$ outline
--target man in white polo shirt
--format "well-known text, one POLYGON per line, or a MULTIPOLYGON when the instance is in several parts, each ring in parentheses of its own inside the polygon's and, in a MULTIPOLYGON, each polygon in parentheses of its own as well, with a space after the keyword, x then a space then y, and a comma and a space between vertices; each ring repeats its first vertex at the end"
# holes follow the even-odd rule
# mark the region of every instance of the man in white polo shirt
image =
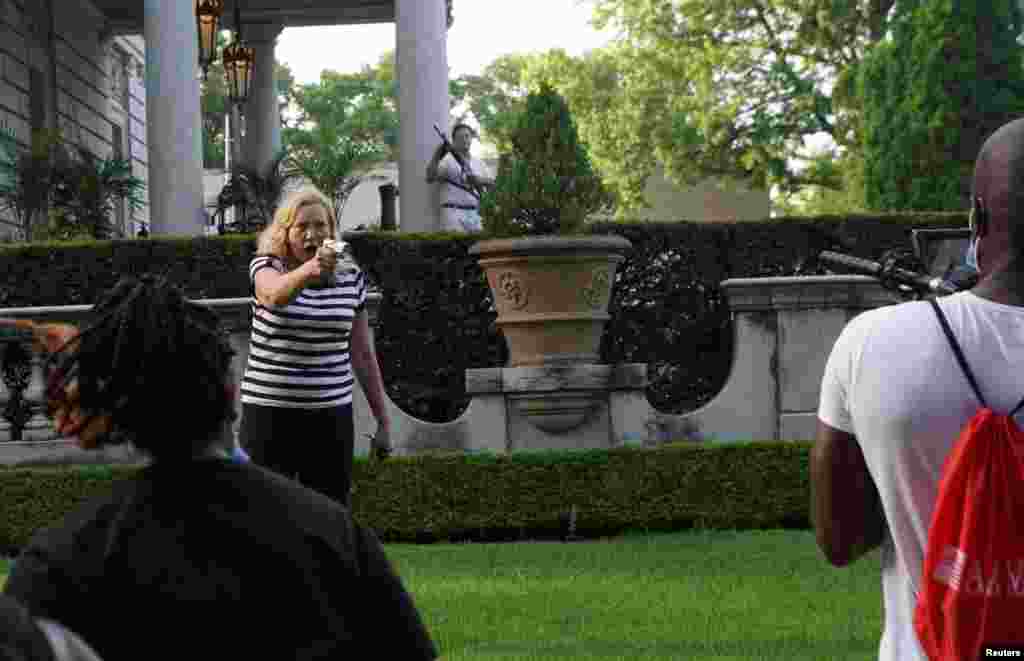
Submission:
POLYGON ((443 142, 439 145, 427 166, 426 177, 429 183, 438 182, 442 183, 441 198, 441 217, 443 230, 461 232, 481 232, 482 226, 479 211, 480 192, 487 186, 493 185, 494 179, 484 163, 470 155, 470 148, 474 135, 473 128, 461 123, 453 128, 451 146, 454 152, 449 149, 449 143, 443 142))

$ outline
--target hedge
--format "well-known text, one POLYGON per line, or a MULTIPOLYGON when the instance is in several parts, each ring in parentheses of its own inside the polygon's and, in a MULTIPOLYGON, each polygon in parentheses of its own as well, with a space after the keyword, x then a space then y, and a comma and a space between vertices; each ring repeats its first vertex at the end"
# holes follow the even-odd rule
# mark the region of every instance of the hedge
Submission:
MULTIPOLYGON (((628 530, 672 531, 693 528, 744 529, 809 527, 809 442, 758 442, 723 445, 668 444, 653 448, 627 448, 608 450, 523 452, 505 455, 453 453, 395 457, 378 464, 355 458, 353 508, 354 517, 370 527, 386 542, 497 541, 565 536, 572 511, 576 536, 585 537, 612 535, 628 530)), ((0 552, 12 553, 25 544, 35 530, 55 522, 81 502, 110 488, 113 481, 133 476, 138 466, 78 466, 59 468, 0 468, 0 500, 4 505, 0 529, 0 552)))

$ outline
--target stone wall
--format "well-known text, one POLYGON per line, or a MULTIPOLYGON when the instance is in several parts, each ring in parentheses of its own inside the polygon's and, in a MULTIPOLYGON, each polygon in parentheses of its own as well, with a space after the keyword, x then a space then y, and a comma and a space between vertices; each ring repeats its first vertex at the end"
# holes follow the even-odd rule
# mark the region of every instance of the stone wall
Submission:
MULTIPOLYGON (((67 142, 83 146, 104 158, 114 154, 132 159, 134 176, 147 180, 145 89, 144 80, 144 40, 134 36, 112 36, 105 32, 103 15, 87 0, 55 0, 56 14, 51 18, 43 0, 0 0, 0 129, 12 133, 23 147, 29 146, 32 128, 57 127, 67 142)), ((145 208, 129 217, 130 210, 125 209, 122 218, 132 231, 131 223, 144 223, 149 219, 145 208)), ((5 227, 0 233, 10 234, 5 227)))

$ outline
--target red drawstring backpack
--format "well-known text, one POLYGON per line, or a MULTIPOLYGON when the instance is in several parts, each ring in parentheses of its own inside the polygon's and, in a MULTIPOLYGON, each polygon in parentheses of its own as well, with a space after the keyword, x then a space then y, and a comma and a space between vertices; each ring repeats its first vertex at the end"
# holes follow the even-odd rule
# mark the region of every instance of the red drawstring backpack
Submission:
POLYGON ((1008 415, 995 413, 987 405, 946 320, 936 301, 930 300, 958 362, 982 407, 962 430, 943 467, 936 506, 929 531, 922 582, 913 622, 920 642, 930 661, 972 661, 983 657, 983 647, 1024 646, 1024 434, 1011 417, 1024 406, 1024 400, 1008 415))

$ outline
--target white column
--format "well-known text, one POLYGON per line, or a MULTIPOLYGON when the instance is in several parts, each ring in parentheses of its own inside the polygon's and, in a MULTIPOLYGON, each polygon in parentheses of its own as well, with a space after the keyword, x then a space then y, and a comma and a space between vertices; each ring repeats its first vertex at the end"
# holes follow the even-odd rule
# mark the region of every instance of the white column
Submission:
POLYGON ((435 123, 443 130, 449 130, 449 113, 446 8, 446 0, 396 0, 396 76, 398 80, 399 111, 400 115, 399 144, 400 229, 404 232, 439 231, 440 225, 438 184, 428 184, 425 179, 426 166, 439 140, 433 128, 435 123))
POLYGON ((262 172, 281 148, 281 132, 279 104, 275 72, 275 54, 276 40, 282 30, 282 26, 269 24, 243 24, 243 38, 247 44, 255 49, 254 75, 250 95, 245 108, 245 123, 246 131, 243 153, 244 165, 262 172))
POLYGON ((197 77, 198 39, 193 2, 145 0, 144 32, 146 45, 147 138, 149 179, 147 185, 149 204, 151 235, 201 235, 205 233, 206 214, 204 209, 202 171, 202 142, 200 88, 197 77))

